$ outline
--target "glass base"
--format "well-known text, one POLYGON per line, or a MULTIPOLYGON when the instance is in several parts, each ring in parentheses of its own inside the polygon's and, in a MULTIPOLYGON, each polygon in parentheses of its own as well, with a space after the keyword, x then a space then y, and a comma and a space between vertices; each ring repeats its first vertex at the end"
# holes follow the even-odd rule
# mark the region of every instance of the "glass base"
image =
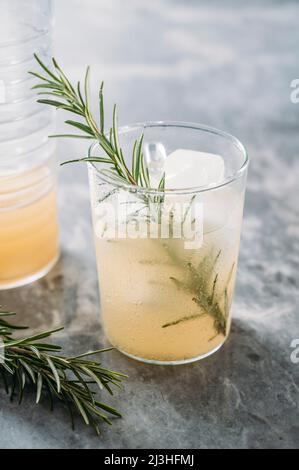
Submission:
POLYGON ((23 286, 31 283, 47 275, 57 262, 60 256, 60 252, 53 260, 40 270, 28 276, 21 278, 12 280, 11 282, 1 283, 0 281, 0 291, 2 290, 6 290, 15 288, 23 286))
POLYGON ((223 345, 227 338, 227 336, 222 343, 212 350, 205 354, 190 358, 179 360, 160 361, 158 360, 142 358, 142 357, 135 356, 122 350, 118 348, 116 348, 118 351, 130 358, 144 363, 156 365, 180 365, 189 364, 200 360, 206 358, 211 355, 218 351, 223 345))

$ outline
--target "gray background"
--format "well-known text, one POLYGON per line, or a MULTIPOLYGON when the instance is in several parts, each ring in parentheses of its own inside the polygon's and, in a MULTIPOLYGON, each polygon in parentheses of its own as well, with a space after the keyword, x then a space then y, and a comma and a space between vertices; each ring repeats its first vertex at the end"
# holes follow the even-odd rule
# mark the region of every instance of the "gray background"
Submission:
MULTIPOLYGON (((71 77, 80 78, 87 63, 92 65, 93 83, 96 88, 100 79, 106 80, 107 109, 116 101, 120 109, 120 123, 157 119, 196 121, 217 127, 234 134, 245 143, 251 158, 236 295, 233 308, 234 322, 230 338, 220 352, 202 362, 180 367, 157 367, 136 363, 115 351, 105 356, 105 364, 129 374, 124 393, 118 393, 112 401, 123 413, 123 419, 115 421, 112 428, 103 425, 101 439, 79 422, 75 432, 70 431, 67 413, 61 407, 51 414, 46 404, 33 406, 34 396, 28 395, 22 407, 9 403, 3 390, 0 391, 0 447, 103 448, 246 447, 299 447, 298 407, 299 365, 290 361, 291 340, 299 337, 298 308, 298 250, 299 106, 290 102, 290 81, 299 77, 298 49, 299 45, 299 6, 297 1, 257 1, 109 0, 59 0, 56 7, 55 54, 71 77)), ((17 311, 22 322, 28 322, 35 330, 63 324, 67 327, 58 340, 70 351, 82 351, 105 344, 99 320, 99 305, 86 173, 84 167, 60 169, 60 206, 62 253, 59 263, 46 278, 31 286, 0 293, 0 302, 17 311)), ((59 160, 86 154, 84 143, 67 141, 58 143, 59 160)))

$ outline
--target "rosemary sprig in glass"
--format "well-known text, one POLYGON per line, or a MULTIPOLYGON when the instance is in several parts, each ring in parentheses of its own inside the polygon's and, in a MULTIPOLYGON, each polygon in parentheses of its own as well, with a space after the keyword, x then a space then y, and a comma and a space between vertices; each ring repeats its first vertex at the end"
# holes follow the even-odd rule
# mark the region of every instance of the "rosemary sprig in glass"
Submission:
POLYGON ((13 337, 13 331, 27 329, 27 327, 11 324, 7 318, 13 316, 14 313, 3 311, 0 306, 0 340, 2 337, 2 346, 0 342, 0 371, 6 391, 12 400, 17 393, 20 404, 27 389, 34 387, 36 394, 36 404, 40 402, 44 396, 48 396, 52 411, 55 401, 59 401, 67 407, 70 414, 72 426, 74 429, 74 412, 80 415, 86 425, 91 425, 98 435, 100 431, 100 422, 111 424, 109 416, 122 416, 116 409, 98 400, 93 386, 96 385, 101 391, 106 390, 109 394, 113 394, 113 387, 121 387, 121 382, 125 375, 102 367, 101 363, 94 360, 87 360, 85 357, 108 351, 113 348, 91 351, 75 356, 65 356, 60 353, 61 347, 55 344, 42 341, 64 328, 59 328, 43 332, 38 334, 17 339, 13 337))
MULTIPOLYGON (((29 73, 42 81, 32 87, 39 90, 38 95, 46 95, 50 98, 41 98, 37 102, 67 111, 80 117, 81 121, 75 120, 66 120, 65 123, 82 132, 81 134, 57 134, 50 137, 66 137, 90 139, 97 140, 103 151, 104 155, 100 157, 94 156, 88 156, 78 159, 65 162, 62 164, 83 161, 106 164, 110 166, 105 171, 109 174, 121 180, 134 186, 141 186, 145 188, 151 188, 150 176, 147 168, 142 150, 143 140, 143 134, 135 141, 132 152, 132 162, 131 169, 129 169, 119 142, 117 107, 118 106, 114 105, 113 112, 113 122, 109 132, 105 133, 105 124, 104 101, 103 89, 104 83, 101 82, 99 90, 99 116, 98 123, 91 111, 90 102, 89 79, 90 68, 88 66, 85 75, 83 91, 79 81, 75 87, 71 82, 53 57, 52 61, 54 71, 50 70, 35 53, 34 55, 44 74, 30 71, 29 73)), ((163 174, 158 186, 159 189, 164 189, 165 178, 163 174)))
MULTIPOLYGON (((184 316, 162 325, 162 329, 177 325, 184 322, 197 319, 205 315, 210 315, 214 320, 214 328, 217 335, 220 334, 226 336, 227 332, 227 324, 229 312, 228 297, 228 291, 234 270, 235 264, 232 264, 224 289, 218 295, 216 292, 218 280, 218 273, 214 271, 221 253, 220 249, 216 256, 211 253, 203 258, 197 267, 190 262, 184 267, 186 271, 186 278, 182 280, 172 277, 170 279, 178 289, 182 289, 191 294, 193 301, 203 310, 197 314, 184 316)), ((168 253, 170 253, 168 248, 168 253)))

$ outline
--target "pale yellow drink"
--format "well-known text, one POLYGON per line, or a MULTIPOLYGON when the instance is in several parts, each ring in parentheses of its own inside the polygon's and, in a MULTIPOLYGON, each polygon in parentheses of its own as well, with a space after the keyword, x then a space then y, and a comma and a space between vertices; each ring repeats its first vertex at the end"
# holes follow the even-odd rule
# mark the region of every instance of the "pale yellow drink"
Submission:
MULTIPOLYGON (((112 344, 125 353, 140 359, 157 362, 183 362, 207 355, 219 347, 225 340, 229 332, 230 324, 230 309, 233 292, 239 246, 239 238, 242 210, 239 194, 233 191, 224 190, 217 197, 219 205, 221 199, 225 202, 216 219, 205 217, 203 244, 199 249, 186 249, 182 239, 104 239, 97 237, 96 242, 103 322, 107 336, 112 344), (225 207, 230 209, 230 216, 225 215, 225 207)), ((207 196, 205 202, 207 210, 212 209, 213 200, 207 196)))
POLYGON ((51 173, 47 167, 42 166, 35 169, 12 176, 0 176, 0 290, 24 284, 39 277, 47 272, 57 259, 59 254, 59 249, 56 198, 56 187, 51 173))

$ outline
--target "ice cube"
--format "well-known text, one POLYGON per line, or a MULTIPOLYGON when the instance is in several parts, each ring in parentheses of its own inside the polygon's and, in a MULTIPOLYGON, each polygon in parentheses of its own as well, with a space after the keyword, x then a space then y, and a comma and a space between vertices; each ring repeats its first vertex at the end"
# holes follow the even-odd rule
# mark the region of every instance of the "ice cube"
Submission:
POLYGON ((177 149, 168 156, 165 163, 165 187, 168 189, 177 189, 202 186, 209 186, 221 182, 224 178, 225 167, 223 158, 219 155, 210 153, 185 149, 177 149))

